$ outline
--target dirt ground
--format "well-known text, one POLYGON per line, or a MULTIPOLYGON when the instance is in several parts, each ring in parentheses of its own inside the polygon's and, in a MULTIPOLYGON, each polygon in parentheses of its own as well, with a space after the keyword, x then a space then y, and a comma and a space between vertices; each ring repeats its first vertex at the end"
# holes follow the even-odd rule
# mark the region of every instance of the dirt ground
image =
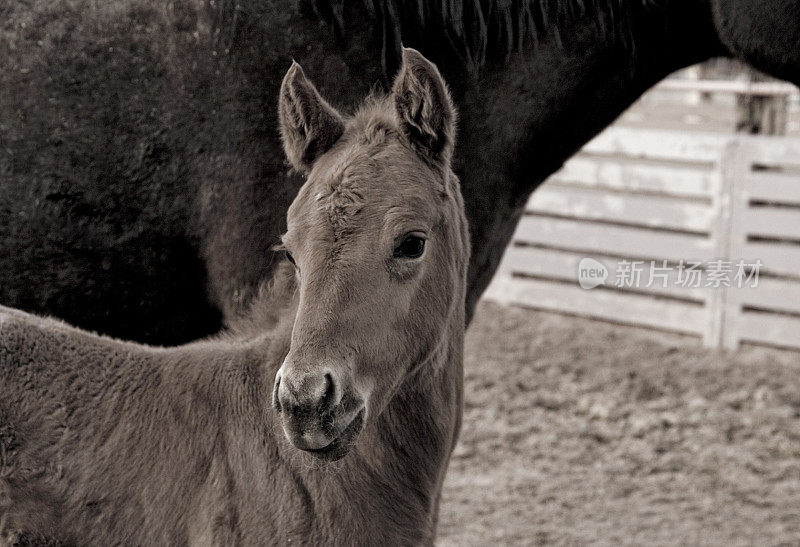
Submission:
POLYGON ((750 347, 729 354, 702 348, 694 339, 519 308, 504 308, 484 301, 471 325, 466 344, 466 399, 463 431, 448 472, 441 508, 438 545, 538 544, 737 545, 800 545, 800 353, 750 347))

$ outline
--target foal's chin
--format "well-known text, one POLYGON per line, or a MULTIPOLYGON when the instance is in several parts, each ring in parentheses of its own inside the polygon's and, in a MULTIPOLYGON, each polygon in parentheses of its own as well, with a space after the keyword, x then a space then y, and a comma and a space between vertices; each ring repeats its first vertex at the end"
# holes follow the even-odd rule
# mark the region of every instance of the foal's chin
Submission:
POLYGON ((322 461, 331 462, 344 458, 352 449, 364 427, 365 417, 365 408, 362 407, 349 422, 336 431, 331 432, 329 427, 319 426, 315 431, 310 431, 307 427, 303 428, 303 433, 299 433, 291 424, 284 423, 284 431, 287 438, 294 447, 322 461), (317 442, 309 443, 309 438, 313 439, 317 442))

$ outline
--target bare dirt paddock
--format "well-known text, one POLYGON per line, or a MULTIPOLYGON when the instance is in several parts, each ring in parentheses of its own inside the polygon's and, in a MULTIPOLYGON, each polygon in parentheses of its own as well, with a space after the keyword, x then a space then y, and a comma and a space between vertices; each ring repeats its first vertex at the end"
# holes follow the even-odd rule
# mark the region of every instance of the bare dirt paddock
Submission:
POLYGON ((726 354, 702 348, 694 340, 588 320, 482 303, 467 337, 465 416, 460 442, 451 463, 442 499, 438 545, 533 544, 592 544, 800 545, 800 354, 752 347, 726 354))

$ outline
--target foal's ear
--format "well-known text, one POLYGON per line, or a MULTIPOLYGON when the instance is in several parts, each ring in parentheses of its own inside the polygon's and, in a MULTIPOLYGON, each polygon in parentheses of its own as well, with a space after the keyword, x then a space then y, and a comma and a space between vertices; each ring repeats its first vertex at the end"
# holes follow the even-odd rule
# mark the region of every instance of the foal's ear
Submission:
POLYGON ((445 83, 436 66, 415 49, 403 48, 402 55, 402 65, 393 85, 394 103, 401 131, 416 150, 424 157, 439 165, 448 165, 451 158, 454 145, 456 114, 451 98, 445 83))
POLYGON ((299 64, 294 61, 282 82, 279 100, 279 117, 285 153, 294 168, 303 173, 307 173, 316 159, 330 149, 343 133, 345 126, 341 115, 323 99, 312 83, 308 80, 299 64))

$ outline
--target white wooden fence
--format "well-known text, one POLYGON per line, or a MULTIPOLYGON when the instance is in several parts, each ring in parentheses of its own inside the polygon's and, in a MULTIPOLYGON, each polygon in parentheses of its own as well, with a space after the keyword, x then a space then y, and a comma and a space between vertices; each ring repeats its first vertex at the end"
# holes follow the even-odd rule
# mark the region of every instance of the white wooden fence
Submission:
POLYGON ((701 337, 707 346, 734 348, 743 342, 800 349, 800 139, 610 128, 591 142, 533 195, 486 297, 497 301, 673 331, 701 337), (578 265, 585 256, 596 260, 610 272, 606 283, 589 291, 578 285, 578 265), (756 287, 754 276, 740 288, 734 279, 735 267, 761 261, 756 287), (699 261, 706 280, 698 286, 686 286, 686 274, 679 270, 690 261, 699 261), (731 268, 727 279, 717 287, 708 284, 713 263, 731 268), (639 284, 613 278, 632 264, 641 269, 639 284), (651 273, 658 282, 648 283, 651 273))
POLYGON ((797 94, 798 88, 792 84, 774 81, 762 82, 755 82, 748 80, 685 80, 668 78, 659 83, 655 88, 659 90, 682 92, 727 93, 738 95, 750 95, 780 97, 787 97, 797 94))

